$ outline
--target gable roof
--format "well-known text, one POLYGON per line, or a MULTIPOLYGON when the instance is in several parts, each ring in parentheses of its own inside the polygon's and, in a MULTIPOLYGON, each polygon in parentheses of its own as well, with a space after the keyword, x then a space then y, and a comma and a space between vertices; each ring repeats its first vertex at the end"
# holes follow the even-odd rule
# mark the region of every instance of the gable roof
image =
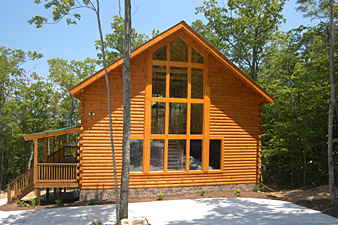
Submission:
MULTIPOLYGON (((258 94, 262 97, 262 103, 273 103, 273 98, 266 92, 255 82, 225 56, 188 25, 185 21, 181 21, 181 22, 152 39, 147 42, 131 52, 131 58, 145 51, 165 38, 177 32, 182 31, 198 42, 209 51, 209 53, 213 55, 231 70, 242 80, 258 94)), ((75 96, 79 94, 81 90, 104 76, 105 72, 104 68, 94 74, 70 89, 70 93, 75 96)), ((119 66, 123 65, 123 57, 108 65, 107 70, 108 72, 113 70, 119 66)))

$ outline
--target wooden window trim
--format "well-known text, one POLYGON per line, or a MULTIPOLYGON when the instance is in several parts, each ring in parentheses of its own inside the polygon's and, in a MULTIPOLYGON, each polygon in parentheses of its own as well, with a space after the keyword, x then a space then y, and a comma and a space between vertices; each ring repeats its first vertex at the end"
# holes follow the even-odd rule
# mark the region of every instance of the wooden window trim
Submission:
POLYGON ((210 136, 209 139, 209 143, 208 143, 210 146, 210 140, 221 140, 221 150, 220 148, 221 154, 220 169, 218 170, 209 170, 208 173, 223 173, 224 169, 224 136, 210 136))
MULTIPOLYGON (((204 53, 203 49, 201 50, 196 46, 192 45, 190 40, 186 40, 186 38, 175 35, 175 36, 148 50, 148 82, 146 87, 145 110, 144 149, 143 160, 143 173, 139 172, 131 173, 136 175, 145 174, 151 175, 178 174, 193 174, 216 173, 223 173, 224 169, 224 137, 210 137, 210 88, 208 82, 208 54, 204 53), (168 163, 168 139, 182 139, 186 140, 186 171, 167 171, 168 163), (187 103, 187 134, 169 134, 169 103, 187 103), (188 69, 188 86, 187 88, 188 94, 187 98, 170 98, 170 67, 183 67, 188 69), (150 141, 153 139, 161 139, 165 140, 165 151, 163 172, 154 171, 150 172, 150 141), (151 108, 152 102, 166 102, 165 119, 165 134, 151 134, 151 108), (164 98, 156 97, 152 97, 152 66, 166 66, 166 94, 164 98), (188 43, 188 62, 176 62, 170 61, 170 42, 178 37, 179 37, 188 43), (187 157, 190 153, 190 140, 195 140, 197 139, 202 140, 202 171, 189 171, 189 157, 187 157), (209 151, 210 139, 221 139, 222 143, 221 156, 222 154, 221 169, 209 171, 209 151), (191 116, 191 104, 203 104, 203 130, 202 134, 190 134, 191 116), (191 74, 192 68, 203 69, 203 99, 191 99, 191 74), (167 60, 153 60, 153 52, 165 45, 167 46, 167 50, 166 54, 167 60), (193 48, 204 57, 204 63, 191 63, 191 57, 192 48, 193 48)), ((139 139, 143 137, 135 137, 139 139)))

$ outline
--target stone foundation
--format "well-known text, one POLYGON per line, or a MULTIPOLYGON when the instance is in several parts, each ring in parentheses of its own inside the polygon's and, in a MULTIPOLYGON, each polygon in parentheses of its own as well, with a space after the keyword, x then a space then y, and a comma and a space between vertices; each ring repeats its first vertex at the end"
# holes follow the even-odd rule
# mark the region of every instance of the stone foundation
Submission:
MULTIPOLYGON (((196 190, 202 189, 206 192, 219 191, 235 191, 236 189, 240 189, 243 191, 251 191, 255 184, 229 184, 231 185, 208 186, 183 187, 163 188, 156 188, 134 189, 129 189, 129 197, 155 197, 160 191, 166 195, 181 195, 189 193, 196 193, 196 190)), ((80 190, 80 200, 87 200, 91 199, 100 200, 115 200, 115 191, 112 189, 101 189, 99 190, 80 190)))

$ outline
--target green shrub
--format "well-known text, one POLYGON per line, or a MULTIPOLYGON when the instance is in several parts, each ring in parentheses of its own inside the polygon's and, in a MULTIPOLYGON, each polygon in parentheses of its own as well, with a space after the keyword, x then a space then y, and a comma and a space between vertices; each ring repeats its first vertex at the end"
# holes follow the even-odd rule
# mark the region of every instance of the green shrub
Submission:
POLYGON ((241 195, 241 190, 239 189, 238 188, 235 192, 235 196, 238 197, 241 195))
POLYGON ((89 199, 88 201, 88 205, 95 205, 96 201, 95 203, 95 199, 89 199))
POLYGON ((64 206, 64 202, 63 204, 62 200, 59 199, 55 200, 55 201, 58 207, 60 207, 64 206))
POLYGON ((261 191, 259 190, 261 189, 259 185, 255 185, 252 189, 253 192, 261 191))
POLYGON ((24 201, 18 201, 17 204, 18 207, 26 207, 29 205, 24 201))
POLYGON ((31 201, 30 199, 30 204, 33 208, 34 207, 37 205, 36 199, 32 199, 31 201))
POLYGON ((103 223, 99 220, 95 221, 94 221, 89 225, 103 225, 103 223))
POLYGON ((162 200, 164 197, 164 192, 163 194, 160 190, 160 193, 157 194, 157 198, 158 200, 162 200))
POLYGON ((201 189, 200 190, 196 190, 196 193, 199 193, 202 197, 205 193, 205 191, 201 189))

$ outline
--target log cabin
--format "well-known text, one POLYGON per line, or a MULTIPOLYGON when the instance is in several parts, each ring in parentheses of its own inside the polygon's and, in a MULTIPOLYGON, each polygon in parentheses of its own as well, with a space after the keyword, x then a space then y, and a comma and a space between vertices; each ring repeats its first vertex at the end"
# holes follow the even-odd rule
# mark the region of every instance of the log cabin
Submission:
MULTIPOLYGON (((165 193, 174 192, 178 193, 194 191, 198 188, 209 190, 223 190, 235 185, 249 186, 258 183, 260 175, 261 153, 261 109, 263 104, 272 103, 274 99, 227 58, 183 21, 134 50, 131 54, 131 64, 130 73, 131 87, 130 190, 131 195, 143 193, 153 194, 160 191, 165 193)), ((9 185, 9 202, 22 196, 28 191, 35 189, 39 197, 40 188, 80 187, 80 199, 96 199, 113 198, 114 183, 112 153, 110 145, 109 124, 107 105, 107 91, 103 68, 71 89, 70 93, 81 101, 79 126, 40 133, 25 136, 25 140, 33 140, 35 144, 34 167, 9 185), (74 159, 75 154, 70 152, 61 137, 66 134, 75 132, 79 134, 77 161, 65 160, 71 155, 74 159), (37 161, 39 140, 44 140, 44 159, 37 161), (48 142, 53 143, 52 151, 47 152, 48 142)), ((110 82, 114 144, 118 177, 120 177, 122 165, 123 101, 122 66, 123 57, 108 66, 108 74, 110 82)))

